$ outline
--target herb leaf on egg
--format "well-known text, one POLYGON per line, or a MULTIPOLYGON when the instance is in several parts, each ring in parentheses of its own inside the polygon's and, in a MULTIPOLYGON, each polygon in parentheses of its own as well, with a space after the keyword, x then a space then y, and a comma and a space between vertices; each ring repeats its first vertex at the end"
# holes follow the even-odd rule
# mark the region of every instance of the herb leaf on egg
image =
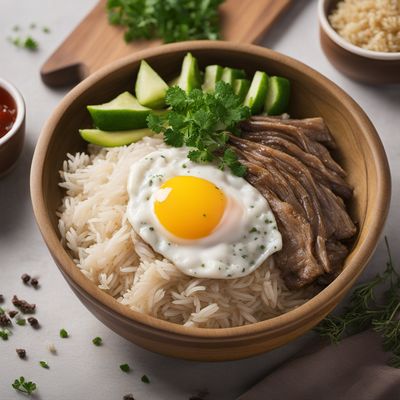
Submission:
POLYGON ((239 97, 235 95, 231 86, 223 81, 218 81, 214 93, 206 93, 199 89, 194 89, 188 93, 177 86, 169 88, 166 97, 166 103, 172 109, 166 114, 160 115, 150 114, 147 120, 149 128, 155 132, 164 134, 164 141, 169 145, 175 147, 187 146, 192 148, 187 157, 194 162, 203 163, 217 161, 219 168, 223 169, 228 166, 235 176, 243 176, 246 171, 245 166, 240 163, 234 150, 227 146, 229 138, 228 130, 236 134, 236 124, 250 116, 250 109, 242 105, 239 97))

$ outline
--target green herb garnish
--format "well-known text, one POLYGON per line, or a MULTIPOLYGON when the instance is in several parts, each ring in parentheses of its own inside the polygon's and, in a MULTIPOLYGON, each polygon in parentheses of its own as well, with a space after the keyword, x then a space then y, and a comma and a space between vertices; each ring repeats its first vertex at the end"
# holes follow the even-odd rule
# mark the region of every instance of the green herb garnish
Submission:
POLYGON ((51 32, 50 28, 49 28, 45 26, 45 27, 42 28, 43 33, 46 33, 47 34, 51 32))
POLYGON ((149 377, 148 379, 147 375, 143 375, 141 378, 141 381, 147 384, 151 383, 150 382, 149 377))
POLYGON ((171 111, 166 114, 160 115, 150 114, 148 118, 148 127, 158 133, 162 132, 166 143, 174 147, 187 146, 193 148, 187 156, 191 160, 200 163, 210 162, 217 160, 220 169, 229 167, 234 175, 241 176, 245 175, 246 169, 238 160, 237 154, 227 144, 229 137, 228 131, 236 133, 236 123, 250 116, 250 109, 242 105, 239 97, 235 95, 231 86, 224 82, 218 81, 214 93, 206 93, 199 89, 194 89, 188 94, 177 86, 169 88, 166 97, 166 103, 171 107, 171 111))
POLYGON ((124 372, 128 373, 130 370, 130 368, 128 364, 121 364, 120 367, 120 369, 124 372))
POLYGON ((30 381, 25 381, 25 379, 22 375, 19 379, 15 379, 14 384, 13 382, 12 387, 16 390, 26 394, 30 395, 37 389, 37 385, 34 383, 30 381))
POLYGON ((95 337, 92 341, 93 344, 97 346, 103 345, 102 344, 102 338, 100 337, 95 337))
POLYGON ((320 335, 326 337, 333 343, 337 343, 345 337, 359 333, 370 328, 380 334, 384 350, 392 352, 392 357, 389 361, 390 365, 400 369, 400 322, 397 318, 397 315, 400 310, 400 276, 394 267, 387 238, 385 236, 385 241, 388 254, 388 260, 385 271, 371 280, 356 287, 349 299, 349 304, 340 315, 331 315, 324 319, 315 329, 320 335), (376 292, 383 289, 383 294, 379 300, 376 292))
POLYGON ((35 51, 38 49, 39 45, 37 41, 30 36, 28 36, 22 43, 22 47, 23 47, 29 50, 35 51))
POLYGON ((1 306, 0 308, 0 315, 5 314, 5 312, 3 308, 1 306))
POLYGON ((9 330, 5 329, 0 329, 0 336, 4 341, 8 340, 8 339, 10 332, 9 330))
POLYGON ((64 329, 61 329, 59 333, 60 337, 63 338, 68 338, 69 336, 68 332, 64 329))
POLYGON ((111 24, 126 26, 125 39, 128 42, 137 39, 146 39, 161 38, 165 43, 189 40, 209 39, 214 40, 219 38, 219 22, 218 7, 224 0, 109 0, 107 4, 108 19, 111 24))
POLYGON ((26 324, 26 319, 22 318, 18 319, 17 318, 16 324, 20 326, 25 326, 26 324))
POLYGON ((49 369, 50 368, 48 364, 46 363, 48 362, 43 361, 39 361, 40 366, 46 369, 49 369))
POLYGON ((30 36, 29 36, 24 39, 20 37, 15 37, 13 38, 11 37, 7 39, 15 46, 19 48, 24 48, 32 51, 36 51, 39 47, 39 45, 37 41, 30 36))

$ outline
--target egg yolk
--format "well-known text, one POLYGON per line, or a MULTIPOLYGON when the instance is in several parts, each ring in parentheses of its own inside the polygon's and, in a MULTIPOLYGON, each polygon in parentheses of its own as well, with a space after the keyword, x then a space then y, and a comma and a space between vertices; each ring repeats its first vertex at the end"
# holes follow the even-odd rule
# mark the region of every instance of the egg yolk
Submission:
POLYGON ((223 192, 210 181, 200 178, 192 176, 177 176, 166 181, 161 187, 159 193, 162 196, 157 196, 154 205, 154 211, 159 221, 165 229, 177 237, 185 239, 199 239, 207 236, 217 227, 223 216, 226 205, 226 198, 223 192))

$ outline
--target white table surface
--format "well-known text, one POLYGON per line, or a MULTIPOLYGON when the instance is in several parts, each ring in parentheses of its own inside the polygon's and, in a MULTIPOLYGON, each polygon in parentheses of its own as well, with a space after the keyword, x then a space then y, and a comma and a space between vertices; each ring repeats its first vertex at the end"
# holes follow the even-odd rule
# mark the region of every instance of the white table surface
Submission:
MULTIPOLYGON (((43 124, 66 91, 49 89, 40 81, 39 68, 45 60, 96 2, 96 0, 0 0, 0 77, 10 80, 20 89, 26 101, 27 111, 27 138, 23 154, 15 170, 0 181, 0 293, 4 294, 8 303, 14 293, 38 304, 37 316, 43 327, 34 332, 31 327, 17 327, 8 342, 0 341, 0 400, 24 398, 10 387, 15 378, 23 375, 39 385, 37 399, 50 400, 120 400, 125 393, 133 393, 136 400, 151 399, 187 400, 199 390, 207 389, 210 393, 208 400, 226 400, 235 398, 271 370, 296 352, 315 337, 311 333, 283 348, 247 360, 222 363, 201 363, 178 360, 151 353, 132 344, 117 335, 97 321, 80 303, 68 287, 52 260, 35 224, 29 193, 29 170, 34 147, 43 124), (5 40, 15 24, 27 28, 32 22, 50 27, 52 33, 48 35, 33 31, 33 35, 39 39, 41 48, 36 54, 15 48, 5 40), (39 276, 41 284, 40 291, 23 286, 19 277, 24 272, 39 276), (17 347, 27 348, 28 355, 27 361, 20 360, 14 351, 17 347), (61 340, 58 335, 59 329, 65 327, 70 333, 70 339, 61 340), (126 375, 118 369, 121 363, 128 363, 134 370, 126 375), (101 347, 93 346, 90 339, 101 335, 105 344, 101 347), (47 343, 54 343, 58 351, 57 355, 50 354, 46 347, 47 343), (51 370, 41 369, 38 360, 47 360, 51 370), (152 382, 147 386, 139 380, 146 373, 152 382)), ((264 45, 301 60, 330 78, 351 95, 365 110, 375 125, 386 148, 393 176, 393 188, 392 205, 385 231, 391 241, 394 258, 400 261, 400 249, 398 245, 399 225, 400 109, 400 87, 372 87, 353 82, 340 74, 328 63, 319 46, 316 1, 297 0, 295 5, 265 37, 264 45)), ((361 280, 365 279, 383 267, 386 255, 382 239, 375 254, 361 280)))

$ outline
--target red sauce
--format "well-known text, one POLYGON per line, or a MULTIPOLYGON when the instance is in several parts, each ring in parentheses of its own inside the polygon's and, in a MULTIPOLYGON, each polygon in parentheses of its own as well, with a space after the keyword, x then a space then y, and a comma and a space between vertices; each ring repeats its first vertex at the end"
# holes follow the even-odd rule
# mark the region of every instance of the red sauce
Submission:
POLYGON ((4 88, 0 87, 0 138, 4 136, 8 131, 10 131, 15 121, 17 113, 16 104, 12 97, 4 88))

